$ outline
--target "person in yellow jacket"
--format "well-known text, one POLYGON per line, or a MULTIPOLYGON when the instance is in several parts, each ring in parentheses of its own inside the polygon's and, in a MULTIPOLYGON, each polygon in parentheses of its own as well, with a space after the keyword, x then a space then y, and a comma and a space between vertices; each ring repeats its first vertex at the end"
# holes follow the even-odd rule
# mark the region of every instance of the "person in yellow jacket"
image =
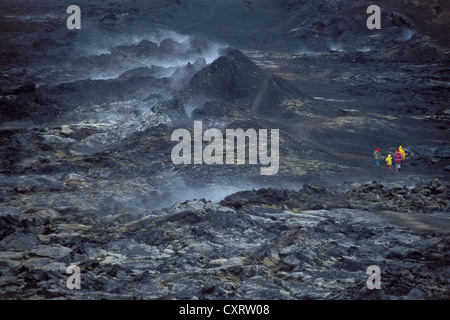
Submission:
POLYGON ((399 146, 399 152, 401 153, 402 157, 402 161, 405 160, 405 153, 402 148, 402 146, 399 146))
POLYGON ((402 150, 402 146, 399 146, 399 149, 398 149, 401 155, 401 160, 400 165, 403 166, 403 162, 405 159, 405 153, 403 149, 402 150))
POLYGON ((392 157, 390 153, 386 159, 387 167, 388 170, 391 170, 392 161, 392 157))

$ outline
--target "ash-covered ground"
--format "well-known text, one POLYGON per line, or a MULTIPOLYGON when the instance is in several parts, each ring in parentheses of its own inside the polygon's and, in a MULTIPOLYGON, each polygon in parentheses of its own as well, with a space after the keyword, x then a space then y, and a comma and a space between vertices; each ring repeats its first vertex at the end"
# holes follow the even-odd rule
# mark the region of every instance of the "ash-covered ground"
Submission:
POLYGON ((76 1, 81 10, 81 30, 66 28, 68 1, 3 1, 0 7, 0 299, 342 299, 449 299, 449 186, 450 158, 449 133, 450 62, 448 34, 450 6, 446 1, 377 1, 381 9, 381 29, 367 29, 366 1, 233 0, 76 1), (262 164, 234 164, 173 164, 171 134, 180 127, 194 133, 194 121, 201 121, 204 130, 213 128, 225 133, 227 129, 279 129, 279 167, 275 175, 261 175, 262 164), (372 153, 379 147, 383 158, 401 145, 407 154, 401 171, 388 170, 383 159, 377 168, 372 153), (368 289, 366 269, 375 264, 381 269, 381 289, 368 289), (81 272, 81 290, 67 288, 67 267, 77 265, 81 272))

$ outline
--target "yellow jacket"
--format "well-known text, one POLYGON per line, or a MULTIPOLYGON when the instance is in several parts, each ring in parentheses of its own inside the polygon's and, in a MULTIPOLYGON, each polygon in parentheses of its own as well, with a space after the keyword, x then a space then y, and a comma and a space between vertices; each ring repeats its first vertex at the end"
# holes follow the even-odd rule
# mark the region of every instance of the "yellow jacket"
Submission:
POLYGON ((392 155, 391 157, 390 153, 386 159, 387 165, 390 165, 388 166, 392 165, 392 155))
POLYGON ((399 147, 399 152, 400 152, 402 156, 402 160, 405 160, 405 153, 402 148, 402 146, 399 147))

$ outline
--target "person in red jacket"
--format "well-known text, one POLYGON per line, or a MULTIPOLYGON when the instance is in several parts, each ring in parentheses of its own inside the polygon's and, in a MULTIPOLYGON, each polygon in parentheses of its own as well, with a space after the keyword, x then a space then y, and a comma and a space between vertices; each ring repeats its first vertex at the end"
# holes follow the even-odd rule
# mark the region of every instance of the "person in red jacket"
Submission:
POLYGON ((396 150, 398 151, 394 154, 394 158, 396 165, 396 171, 399 171, 401 168, 402 154, 401 154, 399 149, 396 150))

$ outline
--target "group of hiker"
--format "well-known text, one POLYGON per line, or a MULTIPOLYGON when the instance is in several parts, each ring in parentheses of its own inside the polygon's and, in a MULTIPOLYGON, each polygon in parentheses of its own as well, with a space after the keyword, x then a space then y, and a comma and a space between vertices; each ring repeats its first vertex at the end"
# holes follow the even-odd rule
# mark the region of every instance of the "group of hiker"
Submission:
MULTIPOLYGON (((402 148, 402 146, 398 146, 400 147, 395 152, 393 159, 391 154, 388 154, 388 155, 385 160, 387 165, 387 169, 391 171, 392 161, 394 159, 396 167, 396 171, 402 170, 401 169, 402 161, 406 160, 405 159, 405 153, 402 148)), ((381 155, 379 150, 381 149, 377 148, 373 155, 376 163, 377 167, 380 167, 380 161, 384 159, 381 155)))

